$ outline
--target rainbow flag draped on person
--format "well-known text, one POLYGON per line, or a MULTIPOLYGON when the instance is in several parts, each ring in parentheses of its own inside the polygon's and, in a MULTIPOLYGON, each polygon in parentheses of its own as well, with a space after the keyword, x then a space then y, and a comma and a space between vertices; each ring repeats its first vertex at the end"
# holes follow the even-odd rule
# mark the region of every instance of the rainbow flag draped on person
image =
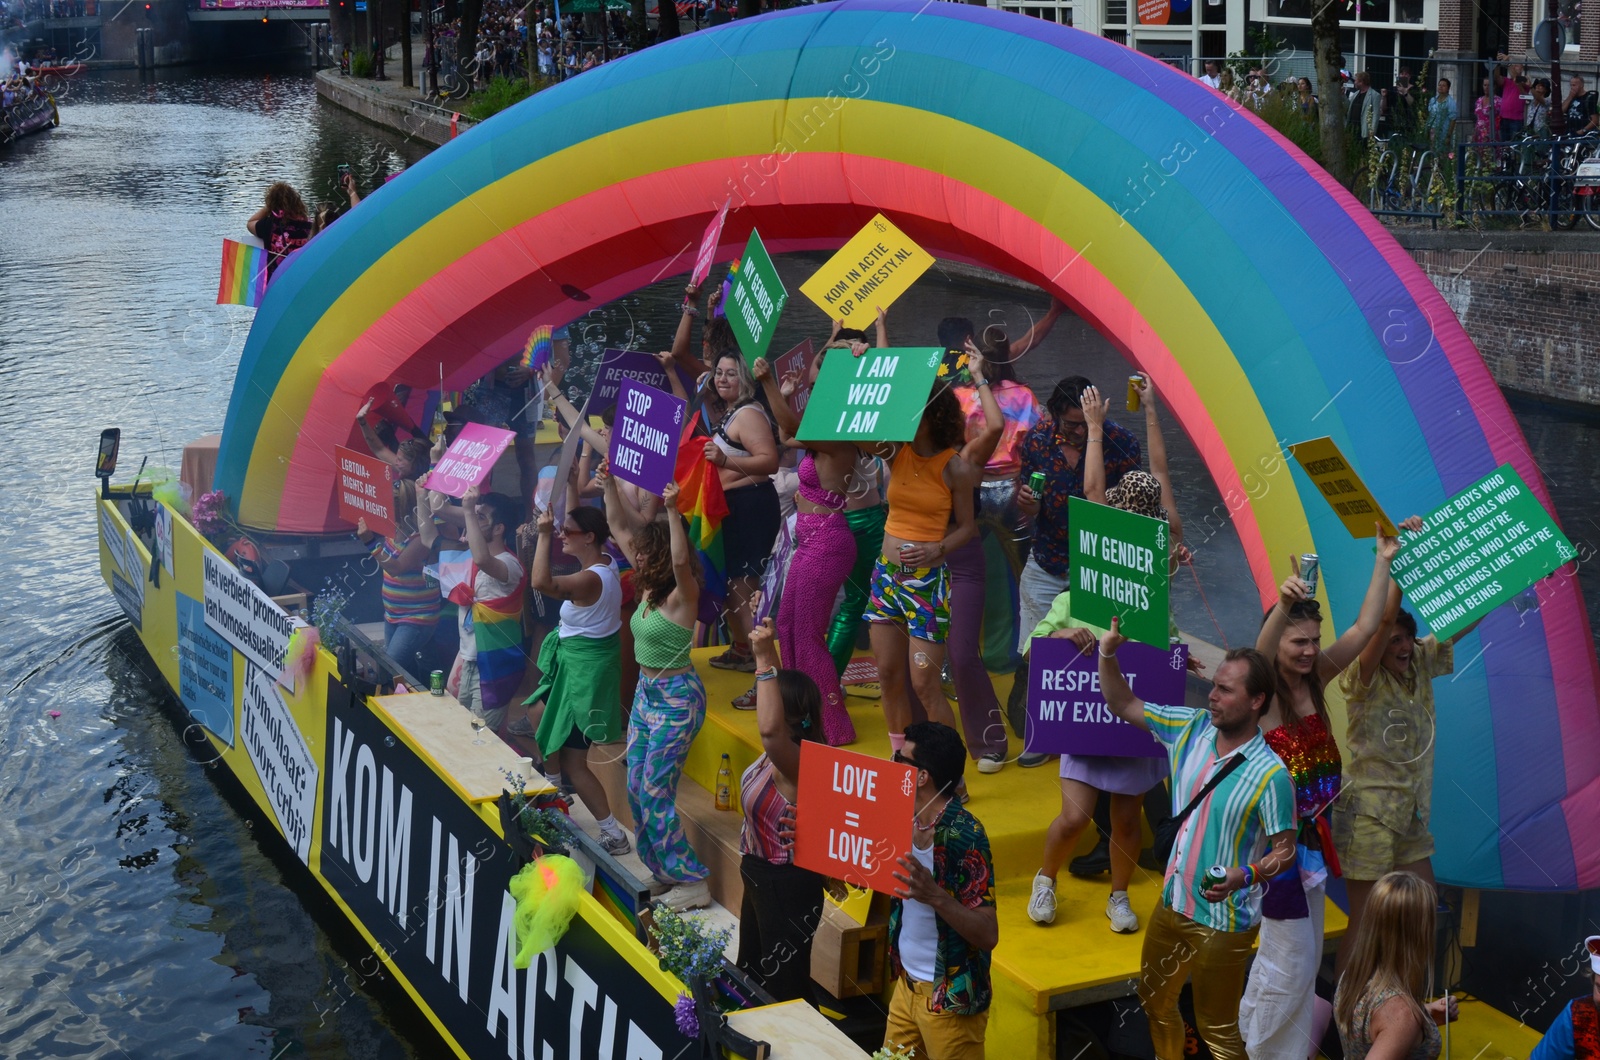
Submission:
POLYGON ((441 551, 438 565, 432 571, 439 582, 441 594, 459 607, 471 607, 470 619, 476 645, 480 689, 485 711, 507 706, 511 702, 524 674, 528 659, 522 647, 522 613, 526 579, 519 579, 515 590, 507 596, 490 599, 474 599, 477 568, 468 551, 441 551))
POLYGON ((259 307, 267 285, 267 253, 266 249, 224 238, 217 304, 234 304, 259 307))
POLYGON ((697 411, 689 420, 679 447, 674 476, 680 490, 678 509, 687 521, 689 543, 699 551, 705 578, 700 607, 701 619, 713 628, 720 615, 727 591, 722 538, 722 524, 729 512, 716 467, 705 458, 703 445, 694 444, 694 433, 701 417, 697 411))
POLYGON ((550 362, 553 354, 552 326, 540 324, 534 328, 527 341, 520 362, 522 367, 537 372, 550 362))

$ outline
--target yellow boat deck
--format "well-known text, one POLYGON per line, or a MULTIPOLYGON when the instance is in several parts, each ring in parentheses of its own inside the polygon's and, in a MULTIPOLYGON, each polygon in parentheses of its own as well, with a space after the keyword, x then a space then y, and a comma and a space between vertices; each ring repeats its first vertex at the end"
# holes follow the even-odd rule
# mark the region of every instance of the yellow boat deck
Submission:
MULTIPOLYGON (((1056 762, 1034 769, 1023 769, 1012 763, 996 774, 981 774, 969 766, 965 777, 971 797, 968 809, 982 822, 989 835, 997 874, 1000 943, 994 955, 995 1002, 991 1010, 987 1053, 994 1057, 1054 1056, 1054 1010, 1133 994, 1144 934, 1113 934, 1104 913, 1109 880, 1080 880, 1063 871, 1058 879, 1058 915, 1048 928, 1032 923, 1025 914, 1030 882, 1038 867, 1046 828, 1060 807, 1056 762)), ((750 675, 711 668, 706 661, 722 648, 696 650, 694 660, 707 688, 709 714, 686 763, 685 776, 707 791, 713 788, 722 753, 729 754, 735 781, 761 751, 755 712, 734 710, 730 701, 750 686, 750 675)), ((709 797, 686 786, 681 803, 697 847, 732 842, 733 858, 708 858, 708 864, 737 866, 737 814, 720 813, 707 820, 709 797)), ((859 737, 851 749, 888 757, 887 731, 878 700, 849 695, 846 702, 859 737)), ((1161 876, 1137 869, 1129 897, 1143 921, 1158 901, 1161 876)), ((1328 939, 1343 935, 1346 916, 1330 903, 1325 923, 1328 939)), ((718 889, 719 901, 737 910, 737 869, 718 889)), ((1010 675, 993 678, 1002 704, 1011 687, 1010 675)), ((1087 833, 1080 841, 1079 854, 1092 848, 1095 836, 1087 833)), ((1012 738, 1012 754, 1021 753, 1020 740, 1012 738)))

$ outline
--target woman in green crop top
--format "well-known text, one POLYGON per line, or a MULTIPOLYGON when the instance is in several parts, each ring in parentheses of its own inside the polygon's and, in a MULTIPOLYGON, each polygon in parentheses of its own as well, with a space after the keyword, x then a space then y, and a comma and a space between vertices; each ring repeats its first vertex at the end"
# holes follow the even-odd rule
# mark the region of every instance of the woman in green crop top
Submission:
POLYGON ((677 911, 709 905, 708 870, 695 854, 683 831, 675 805, 677 787, 689 749, 705 720, 705 689, 688 656, 698 610, 701 570, 677 507, 678 487, 669 481, 663 492, 664 519, 646 521, 620 498, 616 480, 607 475, 605 486, 606 511, 614 539, 634 569, 639 605, 631 620, 640 677, 630 716, 627 754, 629 803, 635 823, 637 852, 665 892, 662 903, 677 911))

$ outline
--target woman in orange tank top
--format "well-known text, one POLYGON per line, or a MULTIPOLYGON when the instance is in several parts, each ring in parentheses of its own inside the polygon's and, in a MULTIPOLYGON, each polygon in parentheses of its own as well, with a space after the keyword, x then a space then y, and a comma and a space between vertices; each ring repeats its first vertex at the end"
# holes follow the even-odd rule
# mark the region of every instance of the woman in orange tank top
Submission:
POLYGON ((910 693, 914 690, 932 720, 955 727, 956 720, 940 685, 949 619, 949 578, 944 557, 970 540, 976 530, 973 497, 981 472, 956 452, 965 443, 965 420, 958 400, 948 385, 936 382, 936 391, 927 405, 912 442, 864 444, 861 448, 888 461, 892 469, 886 497, 889 509, 881 553, 874 569, 864 619, 871 623, 870 638, 882 689, 882 702, 893 750, 900 750, 911 715, 910 693))

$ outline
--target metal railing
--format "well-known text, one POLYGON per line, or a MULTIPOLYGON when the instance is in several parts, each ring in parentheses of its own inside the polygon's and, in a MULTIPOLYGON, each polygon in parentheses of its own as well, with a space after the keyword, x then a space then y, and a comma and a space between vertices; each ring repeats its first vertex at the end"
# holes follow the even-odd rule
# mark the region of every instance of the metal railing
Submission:
POLYGON ((1440 219, 1475 225, 1514 221, 1519 225, 1570 231, 1582 220, 1593 230, 1600 230, 1600 177, 1580 172, 1580 166, 1600 149, 1600 136, 1461 143, 1442 156, 1425 146, 1416 147, 1391 141, 1375 141, 1371 149, 1378 152, 1367 171, 1369 180, 1365 201, 1374 216, 1414 221, 1428 221, 1436 227, 1440 219))

